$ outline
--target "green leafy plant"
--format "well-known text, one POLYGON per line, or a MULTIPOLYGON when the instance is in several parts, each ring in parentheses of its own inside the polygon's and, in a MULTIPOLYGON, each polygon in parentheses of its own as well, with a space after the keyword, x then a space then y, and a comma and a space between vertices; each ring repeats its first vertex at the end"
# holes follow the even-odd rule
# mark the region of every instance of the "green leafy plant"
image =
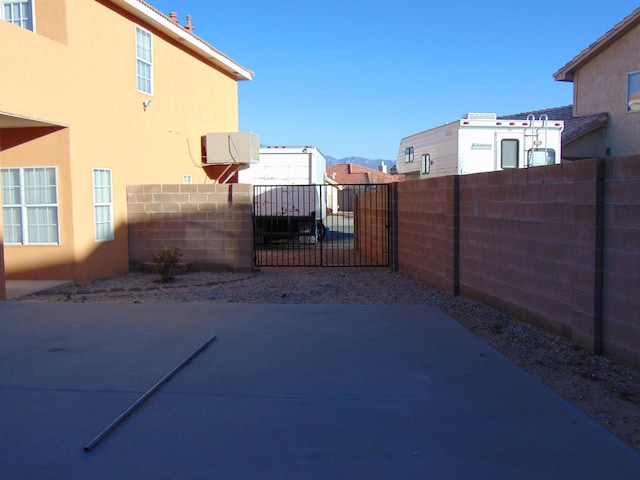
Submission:
POLYGON ((174 273, 178 266, 183 255, 179 248, 175 247, 163 250, 157 254, 152 256, 153 262, 157 264, 161 282, 166 283, 174 281, 175 277, 174 273))

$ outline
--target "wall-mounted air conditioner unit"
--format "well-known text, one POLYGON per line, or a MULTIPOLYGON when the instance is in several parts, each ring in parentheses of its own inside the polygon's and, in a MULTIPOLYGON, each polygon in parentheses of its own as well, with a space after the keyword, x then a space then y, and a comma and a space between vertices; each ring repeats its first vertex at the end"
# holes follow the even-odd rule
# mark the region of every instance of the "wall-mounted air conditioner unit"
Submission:
POLYGON ((259 163, 259 151, 260 147, 258 134, 248 132, 228 132, 220 133, 216 132, 207 134, 202 137, 202 159, 203 163, 211 165, 248 164, 259 163))

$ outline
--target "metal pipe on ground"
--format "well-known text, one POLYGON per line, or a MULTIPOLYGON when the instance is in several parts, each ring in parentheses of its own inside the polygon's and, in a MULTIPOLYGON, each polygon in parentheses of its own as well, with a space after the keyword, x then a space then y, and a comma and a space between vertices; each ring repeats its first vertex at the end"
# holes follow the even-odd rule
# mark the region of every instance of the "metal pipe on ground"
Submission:
POLYGON ((128 408, 113 421, 83 448, 85 452, 89 452, 95 448, 105 437, 119 425, 163 385, 167 382, 181 369, 196 357, 200 353, 206 349, 216 338, 216 335, 213 335, 182 361, 139 398, 128 408))

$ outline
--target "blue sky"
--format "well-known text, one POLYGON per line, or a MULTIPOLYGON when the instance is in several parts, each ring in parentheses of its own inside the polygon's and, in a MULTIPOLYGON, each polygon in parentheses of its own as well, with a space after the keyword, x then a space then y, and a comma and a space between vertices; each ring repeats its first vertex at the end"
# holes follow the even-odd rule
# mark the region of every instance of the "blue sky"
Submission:
POLYGON ((635 0, 595 1, 539 0, 535 2, 465 0, 461 1, 396 0, 392 2, 359 0, 310 2, 302 0, 215 2, 207 0, 149 0, 150 4, 165 14, 175 10, 183 25, 187 14, 193 16, 194 33, 255 74, 253 81, 239 83, 239 130, 259 133, 262 145, 316 145, 324 154, 339 158, 357 156, 395 161, 401 138, 461 117, 468 112, 492 112, 503 115, 572 104, 572 84, 553 80, 555 72, 639 6, 635 0))

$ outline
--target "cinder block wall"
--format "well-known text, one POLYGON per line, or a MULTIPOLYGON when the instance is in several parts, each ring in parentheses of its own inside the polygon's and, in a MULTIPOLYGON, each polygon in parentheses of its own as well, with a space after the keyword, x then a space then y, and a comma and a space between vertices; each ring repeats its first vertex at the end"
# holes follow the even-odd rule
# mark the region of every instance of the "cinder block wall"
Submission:
POLYGON ((189 264, 190 270, 250 270, 253 264, 252 190, 250 185, 238 184, 210 184, 206 185, 136 185, 127 187, 130 265, 132 269, 141 269, 146 261, 151 261, 153 255, 167 248, 179 247, 183 254, 182 261, 189 264))
POLYGON ((357 194, 355 200, 354 230, 357 253, 365 257, 374 264, 382 265, 386 264, 391 246, 388 227, 390 223, 389 214, 389 190, 392 185, 381 185, 375 191, 357 194))
POLYGON ((457 281, 455 269, 456 261, 455 251, 456 245, 456 232, 455 228, 456 216, 456 177, 450 176, 418 181, 402 182, 397 184, 397 245, 398 255, 397 262, 399 270, 412 276, 421 281, 437 287, 450 294, 457 294, 457 281))
POLYGON ((640 368, 640 156, 608 160, 586 160, 549 166, 417 181, 398 184, 398 264, 401 271, 450 293, 456 292, 500 309, 520 319, 561 335, 593 353, 602 353, 640 368))
POLYGON ((605 162, 604 211, 603 306, 603 323, 604 352, 608 354, 613 353, 628 363, 640 366, 640 156, 608 160, 605 162))
POLYGON ((601 343, 600 284, 599 258, 601 245, 598 235, 601 230, 601 170, 597 161, 589 160, 575 163, 460 176, 460 294, 494 306, 523 320, 564 336, 591 352, 599 352, 601 343))

